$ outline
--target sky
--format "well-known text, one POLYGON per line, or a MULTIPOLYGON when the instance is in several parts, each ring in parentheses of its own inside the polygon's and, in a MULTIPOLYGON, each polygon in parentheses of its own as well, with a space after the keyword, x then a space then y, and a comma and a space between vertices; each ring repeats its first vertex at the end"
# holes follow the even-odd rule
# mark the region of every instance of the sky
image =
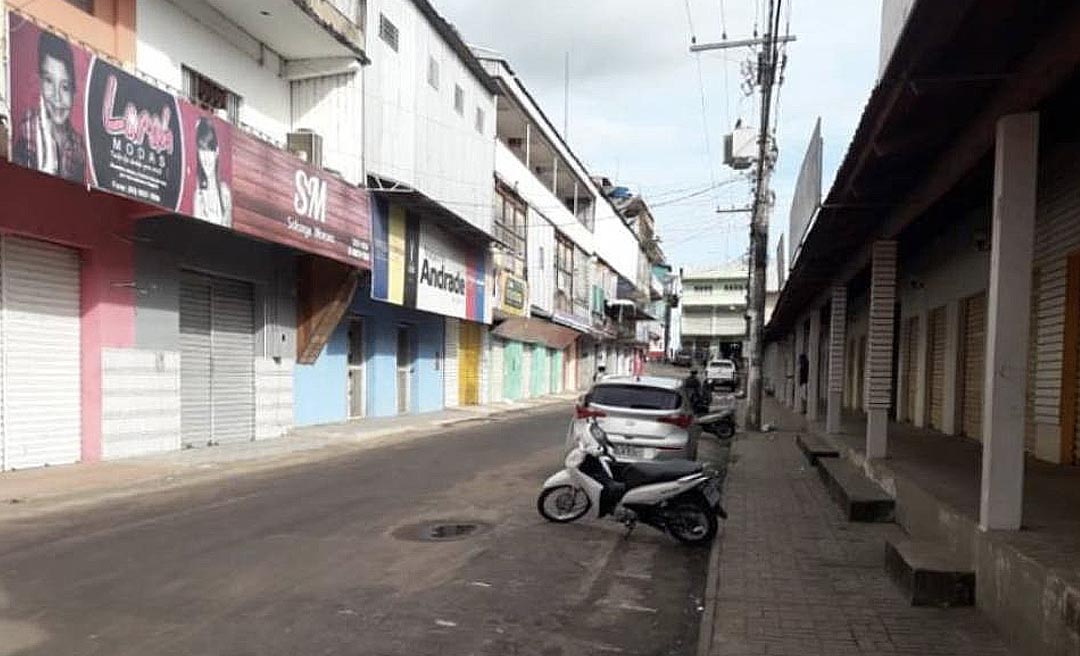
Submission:
MULTIPOLYGON (((757 94, 745 96, 743 70, 752 53, 748 48, 697 54, 688 52, 692 34, 701 43, 720 41, 725 30, 730 39, 746 38, 763 29, 766 0, 432 0, 439 11, 456 26, 467 42, 501 52, 556 126, 567 125, 567 140, 592 175, 604 175, 644 196, 653 209, 665 253, 672 266, 700 267, 724 264, 746 255, 749 214, 716 213, 717 208, 747 207, 751 198, 750 178, 723 165, 723 137, 741 117, 743 124, 757 127, 757 94), (570 60, 569 113, 564 116, 566 53, 570 60)), ((770 225, 770 259, 780 234, 786 232, 793 188, 815 120, 821 116, 824 142, 824 190, 828 191, 877 76, 880 20, 880 0, 789 0, 782 3, 782 17, 798 40, 787 45, 787 63, 779 96, 777 132, 779 157, 772 185, 777 197, 770 225)))

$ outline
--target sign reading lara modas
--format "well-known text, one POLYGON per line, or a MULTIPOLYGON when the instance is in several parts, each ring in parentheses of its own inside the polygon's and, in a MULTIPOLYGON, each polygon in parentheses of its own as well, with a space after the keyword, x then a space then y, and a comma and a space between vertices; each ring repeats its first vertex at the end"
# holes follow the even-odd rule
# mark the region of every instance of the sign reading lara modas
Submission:
POLYGON ((306 163, 291 153, 269 146, 256 138, 238 131, 233 134, 234 189, 233 226, 235 230, 278 243, 290 245, 304 251, 316 253, 362 268, 371 268, 371 213, 368 193, 318 168, 306 163))
POLYGON ((231 206, 229 179, 231 175, 229 126, 216 117, 140 79, 14 13, 9 13, 13 132, 11 157, 16 163, 55 176, 156 205, 165 209, 228 225, 231 206))

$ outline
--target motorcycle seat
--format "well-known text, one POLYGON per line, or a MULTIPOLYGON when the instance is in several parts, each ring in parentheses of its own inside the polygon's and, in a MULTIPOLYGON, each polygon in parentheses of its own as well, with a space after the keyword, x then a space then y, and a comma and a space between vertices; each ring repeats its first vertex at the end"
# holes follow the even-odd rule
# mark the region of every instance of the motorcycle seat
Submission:
POLYGON ((703 471, 703 464, 688 460, 671 460, 669 461, 645 462, 633 462, 623 464, 621 474, 622 481, 626 484, 628 488, 638 487, 649 484, 673 480, 703 471))

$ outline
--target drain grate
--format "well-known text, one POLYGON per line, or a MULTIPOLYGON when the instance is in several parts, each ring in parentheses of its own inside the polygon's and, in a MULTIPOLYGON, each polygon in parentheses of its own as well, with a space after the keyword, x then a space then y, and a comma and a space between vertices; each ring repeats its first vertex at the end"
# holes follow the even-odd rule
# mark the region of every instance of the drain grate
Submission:
POLYGON ((399 539, 429 542, 445 542, 465 539, 486 531, 489 526, 485 523, 473 521, 447 521, 427 522, 403 526, 393 531, 392 535, 399 539))

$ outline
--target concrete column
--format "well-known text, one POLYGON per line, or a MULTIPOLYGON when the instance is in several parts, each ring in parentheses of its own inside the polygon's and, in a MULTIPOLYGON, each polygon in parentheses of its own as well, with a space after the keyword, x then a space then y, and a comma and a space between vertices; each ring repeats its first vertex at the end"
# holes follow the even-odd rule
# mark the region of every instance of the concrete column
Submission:
POLYGON ((988 297, 987 333, 982 423, 983 441, 983 460, 981 488, 980 526, 984 530, 1021 528, 1024 472, 1024 420, 1029 322, 1025 319, 1030 313, 1031 282, 1037 183, 1039 120, 1038 113, 1008 115, 997 121, 991 255, 988 297))
POLYGON ((841 428, 844 382, 846 367, 846 330, 847 308, 847 290, 845 285, 833 285, 831 292, 831 313, 829 343, 829 351, 828 392, 826 418, 826 429, 828 433, 839 433, 841 428))
POLYGON ((809 335, 807 350, 809 360, 807 392, 806 411, 808 419, 816 422, 819 418, 819 369, 821 365, 819 361, 821 334, 821 315, 819 310, 814 310, 810 316, 809 335))
POLYGON ((945 434, 954 435, 960 433, 960 405, 962 401, 960 393, 960 346, 961 334, 960 328, 961 314, 961 304, 958 299, 947 303, 945 310, 945 352, 943 389, 942 430, 945 434))
POLYGON ((801 357, 806 352, 805 327, 805 321, 801 317, 796 323, 795 332, 794 385, 794 407, 796 411, 801 414, 805 413, 805 405, 803 397, 803 390, 801 386, 799 364, 801 357))
POLYGON ((927 400, 928 381, 929 343, 929 313, 924 311, 919 314, 917 319, 918 331, 918 338, 915 355, 916 359, 915 368, 915 374, 917 379, 914 398, 910 400, 913 412, 913 424, 918 427, 923 427, 927 426, 928 411, 927 400))
POLYGON ((888 412, 892 396, 893 336, 896 290, 897 242, 890 240, 882 240, 874 243, 872 252, 870 306, 867 351, 866 382, 867 421, 866 454, 868 458, 883 458, 887 456, 887 438, 888 412))

